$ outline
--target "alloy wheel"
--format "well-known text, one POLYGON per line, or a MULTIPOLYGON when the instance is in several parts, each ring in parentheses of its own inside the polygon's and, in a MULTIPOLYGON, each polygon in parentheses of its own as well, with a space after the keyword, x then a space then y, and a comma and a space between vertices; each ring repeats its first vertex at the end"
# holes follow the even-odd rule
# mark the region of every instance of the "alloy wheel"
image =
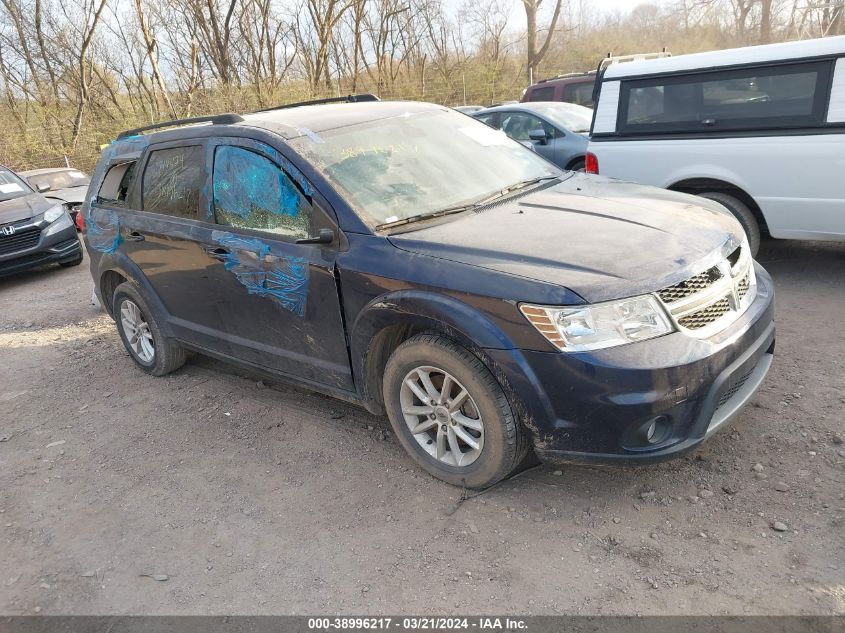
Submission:
POLYGON ((400 402, 404 419, 414 439, 428 454, 439 461, 452 466, 465 467, 473 463, 482 452, 484 439, 484 425, 479 410, 467 389, 453 376, 444 370, 433 366, 421 366, 412 370, 405 376, 400 391, 400 402))
POLYGON ((155 357, 155 348, 152 333, 146 319, 138 306, 133 301, 126 299, 121 305, 121 322, 126 339, 133 352, 143 363, 148 364, 152 363, 155 357))

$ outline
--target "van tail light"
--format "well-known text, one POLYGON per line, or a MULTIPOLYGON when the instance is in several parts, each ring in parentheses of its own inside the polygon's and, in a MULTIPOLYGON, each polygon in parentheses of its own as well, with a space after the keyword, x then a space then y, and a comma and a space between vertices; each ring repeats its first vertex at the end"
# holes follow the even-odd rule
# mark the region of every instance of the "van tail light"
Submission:
POLYGON ((597 156, 591 152, 587 152, 585 159, 585 172, 592 174, 599 174, 599 165, 597 156))

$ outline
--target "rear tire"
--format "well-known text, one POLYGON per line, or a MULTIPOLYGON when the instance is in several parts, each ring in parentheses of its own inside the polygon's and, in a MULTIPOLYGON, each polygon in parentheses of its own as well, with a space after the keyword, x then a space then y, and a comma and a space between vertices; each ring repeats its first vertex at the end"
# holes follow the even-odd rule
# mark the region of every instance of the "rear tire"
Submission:
POLYGON ((727 209, 740 223, 748 239, 751 255, 756 257, 760 245, 761 237, 760 228, 756 218, 747 205, 735 197, 730 195, 719 192, 705 192, 698 195, 714 201, 719 203, 727 209))
POLYGON ((512 473, 526 456, 528 448, 527 440, 499 383, 483 363, 473 354, 452 340, 437 334, 428 333, 414 336, 400 345, 388 360, 383 379, 383 391, 385 407, 392 426, 402 445, 414 460, 433 476, 452 484, 478 489, 489 487, 512 473))
POLYGON ((567 168, 568 170, 577 172, 581 172, 585 171, 585 159, 581 158, 572 162, 567 168))
POLYGON ((163 336, 151 310, 139 291, 129 282, 123 282, 115 289, 112 312, 122 341, 134 362, 145 372, 155 376, 164 376, 183 366, 187 358, 186 350, 173 343, 163 336))

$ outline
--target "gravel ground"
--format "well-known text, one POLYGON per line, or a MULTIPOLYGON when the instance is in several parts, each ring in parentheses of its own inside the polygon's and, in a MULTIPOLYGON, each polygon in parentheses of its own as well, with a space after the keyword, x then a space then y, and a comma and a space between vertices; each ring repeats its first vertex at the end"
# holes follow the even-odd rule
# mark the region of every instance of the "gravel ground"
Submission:
POLYGON ((460 491, 415 469, 390 431, 389 421, 328 398, 245 375, 236 369, 198 357, 169 378, 152 378, 135 369, 121 345, 112 322, 88 304, 92 284, 86 266, 32 272, 0 282, 0 613, 127 614, 455 613, 586 614, 845 614, 845 423, 845 339, 841 327, 845 306, 845 244, 765 243, 760 258, 774 276, 777 289, 778 342, 775 363, 760 392, 736 422, 692 455, 668 463, 642 468, 537 467, 459 504, 460 491))

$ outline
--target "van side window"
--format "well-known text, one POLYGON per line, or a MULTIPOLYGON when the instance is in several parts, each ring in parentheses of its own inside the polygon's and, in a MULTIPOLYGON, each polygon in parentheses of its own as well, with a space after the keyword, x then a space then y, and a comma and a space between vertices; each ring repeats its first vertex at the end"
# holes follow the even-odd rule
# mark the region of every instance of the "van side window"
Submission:
POLYGON ((591 108, 594 107, 593 99, 594 83, 593 81, 568 84, 564 87, 564 101, 591 108))
POLYGON ((711 72, 689 75, 628 81, 623 83, 620 113, 621 131, 640 132, 704 132, 717 130, 755 129, 816 126, 823 122, 831 69, 829 60, 774 67, 758 67, 738 70, 711 72))
POLYGON ((200 219, 200 192, 205 184, 204 155, 202 146, 187 146, 151 151, 143 176, 143 210, 188 219, 200 219))
POLYGON ((216 222, 228 226, 269 232, 283 238, 297 239, 307 237, 310 231, 312 208, 310 203, 292 180, 273 162, 261 154, 235 146, 220 146, 215 150, 213 180, 213 204, 216 222))
POLYGON ((533 102, 536 101, 550 101, 554 100, 554 86, 547 86, 549 87, 536 88, 531 91, 530 95, 529 100, 533 102))
POLYGON ((136 163, 135 161, 131 161, 114 165, 110 167, 105 176, 98 192, 98 202, 110 204, 125 204, 130 184, 134 175, 136 163))

